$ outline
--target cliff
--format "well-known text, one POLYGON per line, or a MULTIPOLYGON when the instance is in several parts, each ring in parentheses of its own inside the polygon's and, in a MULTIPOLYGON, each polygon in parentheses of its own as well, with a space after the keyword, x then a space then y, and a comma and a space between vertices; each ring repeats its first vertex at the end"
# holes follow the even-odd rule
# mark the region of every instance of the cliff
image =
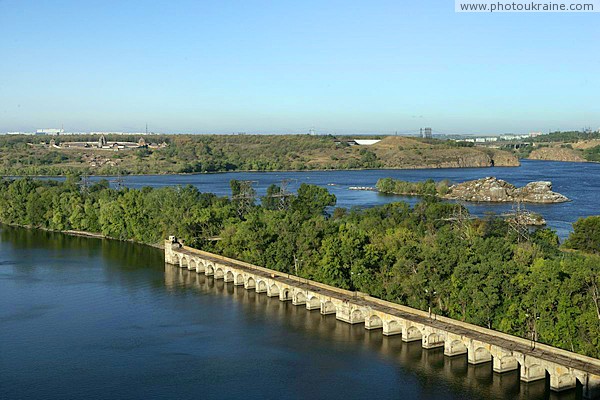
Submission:
POLYGON ((545 181, 532 182, 523 187, 519 188, 503 180, 491 177, 475 180, 465 182, 451 186, 447 194, 442 197, 448 199, 481 202, 512 202, 519 201, 531 203, 557 203, 569 201, 568 197, 552 191, 552 186, 551 182, 545 181))
POLYGON ((528 158, 536 160, 560 161, 567 162, 583 162, 587 161, 583 156, 582 152, 574 149, 555 146, 553 147, 545 147, 536 149, 531 152, 528 158))
POLYGON ((489 167, 494 166, 520 166, 518 158, 510 152, 494 149, 487 149, 476 147, 454 147, 439 141, 430 143, 406 137, 387 137, 380 142, 367 148, 374 153, 385 168, 412 169, 435 168, 489 167))

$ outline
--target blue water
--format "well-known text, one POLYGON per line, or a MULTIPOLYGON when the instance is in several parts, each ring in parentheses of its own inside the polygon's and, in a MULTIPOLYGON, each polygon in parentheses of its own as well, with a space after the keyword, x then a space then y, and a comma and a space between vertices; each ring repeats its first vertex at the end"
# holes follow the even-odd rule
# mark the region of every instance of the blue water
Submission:
MULTIPOLYGON (((375 192, 350 190, 349 186, 374 186, 379 178, 389 177, 409 181, 422 181, 430 178, 437 181, 447 179, 455 183, 490 176, 494 176, 521 187, 530 182, 543 180, 552 182, 554 191, 564 194, 573 201, 565 203, 544 205, 526 204, 527 209, 539 213, 547 220, 548 226, 555 230, 564 239, 572 229, 572 224, 580 217, 600 214, 600 163, 573 163, 546 161, 523 160, 520 167, 467 168, 445 169, 329 171, 283 172, 245 172, 187 175, 157 175, 129 176, 124 178, 124 184, 129 187, 183 185, 192 184, 202 191, 225 195, 230 195, 229 181, 233 179, 254 181, 254 186, 259 196, 264 195, 268 185, 281 183, 282 179, 290 179, 289 186, 290 190, 295 190, 302 182, 323 186, 336 195, 338 207, 369 207, 396 201, 407 201, 414 204, 419 199, 379 194, 375 192)), ((488 212, 502 213, 510 210, 513 204, 468 203, 466 205, 473 214, 481 216, 488 212)))
POLYGON ((493 373, 491 363, 475 366, 468 365, 466 356, 444 357, 443 349, 423 350, 420 343, 403 343, 400 337, 384 337, 380 331, 367 331, 361 324, 351 325, 306 309, 186 270, 164 265, 161 250, 135 244, 0 227, 0 399, 281 399, 421 399, 425 400, 500 399, 577 399, 581 391, 574 390, 558 395, 549 393, 547 382, 521 383, 517 371, 500 375, 493 373))

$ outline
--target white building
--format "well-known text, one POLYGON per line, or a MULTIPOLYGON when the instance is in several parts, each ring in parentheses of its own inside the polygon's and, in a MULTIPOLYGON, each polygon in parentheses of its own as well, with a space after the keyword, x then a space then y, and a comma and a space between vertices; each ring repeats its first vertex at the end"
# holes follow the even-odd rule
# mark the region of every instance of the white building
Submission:
POLYGON ((50 128, 46 128, 44 129, 40 129, 36 130, 36 135, 59 135, 64 133, 64 130, 62 129, 50 128))

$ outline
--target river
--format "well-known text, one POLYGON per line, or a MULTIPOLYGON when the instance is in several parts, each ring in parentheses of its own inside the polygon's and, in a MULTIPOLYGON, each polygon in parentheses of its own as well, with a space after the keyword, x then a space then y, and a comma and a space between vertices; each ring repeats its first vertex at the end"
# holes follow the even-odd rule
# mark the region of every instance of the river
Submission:
MULTIPOLYGON (((123 178, 123 185, 136 188, 145 186, 194 185, 201 191, 225 195, 230 195, 229 180, 234 179, 252 181, 259 196, 264 195, 268 186, 272 184, 280 184, 283 179, 290 179, 288 187, 292 192, 302 183, 316 184, 325 187, 337 197, 337 207, 369 207, 397 201, 407 201, 413 205, 419 199, 400 196, 385 195, 370 191, 348 190, 352 186, 374 186, 379 178, 389 177, 409 181, 422 181, 430 178, 437 181, 447 179, 454 183, 491 176, 505 180, 518 186, 522 186, 532 181, 547 180, 553 182, 553 190, 563 194, 573 201, 557 204, 527 204, 526 209, 539 213, 547 220, 548 226, 556 231, 563 240, 572 229, 572 224, 580 217, 600 214, 598 199, 600 192, 600 163, 573 163, 549 161, 522 160, 521 167, 466 168, 440 169, 400 170, 309 171, 301 172, 246 172, 182 175, 152 175, 130 176, 123 178)), ((464 203, 474 215, 481 216, 488 212, 500 214, 511 210, 513 204, 473 203, 464 203)))
MULTIPOLYGON (((546 382, 520 383, 517 371, 500 375, 493 373, 491 363, 475 366, 467 365, 466 356, 444 357, 442 349, 423 350, 419 343, 404 344, 399 337, 384 337, 380 331, 367 331, 361 324, 353 326, 337 321, 333 315, 323 316, 317 311, 311 311, 192 272, 164 265, 162 251, 141 245, 0 226, 0 399, 127 399, 258 398, 428 399, 578 399, 577 391, 551 395, 546 382)), ((176 179, 218 179, 212 175, 176 179)))

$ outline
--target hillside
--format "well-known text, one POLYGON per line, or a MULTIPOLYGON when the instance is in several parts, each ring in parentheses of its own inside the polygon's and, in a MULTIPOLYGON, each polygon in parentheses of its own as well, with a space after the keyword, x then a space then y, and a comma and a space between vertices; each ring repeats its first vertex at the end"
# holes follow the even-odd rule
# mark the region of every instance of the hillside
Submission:
MULTIPOLYGON (((8 136, 0 138, 0 172, 5 175, 60 175, 75 171, 98 175, 189 173, 250 170, 261 171, 290 170, 382 168, 437 168, 507 166, 518 166, 518 161, 515 156, 505 151, 458 146, 455 142, 401 137, 387 137, 377 144, 369 146, 354 145, 349 137, 335 138, 331 136, 282 135, 151 135, 144 138, 149 147, 133 147, 116 151, 109 148, 99 149, 93 143, 98 141, 98 136, 57 137, 51 145, 52 137, 8 136), (66 147, 66 141, 92 144, 86 147, 76 146, 66 147)), ((106 136, 108 144, 118 141, 137 143, 140 138, 131 136, 106 136)))

